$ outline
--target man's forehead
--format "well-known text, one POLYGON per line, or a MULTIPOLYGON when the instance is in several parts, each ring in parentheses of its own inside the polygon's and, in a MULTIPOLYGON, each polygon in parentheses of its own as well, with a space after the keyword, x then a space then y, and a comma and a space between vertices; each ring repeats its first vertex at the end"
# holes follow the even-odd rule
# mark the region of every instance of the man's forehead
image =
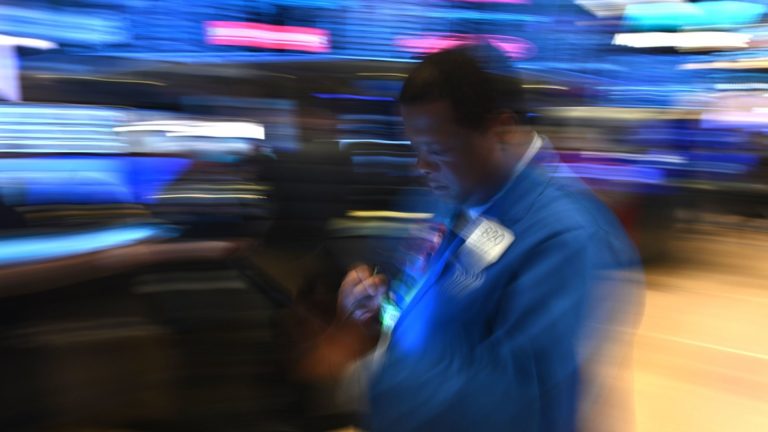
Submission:
POLYGON ((453 113, 451 105, 448 101, 434 101, 415 104, 410 104, 401 106, 401 113, 405 122, 409 127, 418 128, 433 127, 441 125, 449 125, 453 124, 453 113))

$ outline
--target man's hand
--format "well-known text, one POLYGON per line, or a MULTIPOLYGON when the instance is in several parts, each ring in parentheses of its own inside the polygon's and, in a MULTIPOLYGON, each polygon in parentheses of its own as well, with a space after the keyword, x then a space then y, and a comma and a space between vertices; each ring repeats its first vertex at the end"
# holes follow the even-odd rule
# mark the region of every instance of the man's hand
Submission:
POLYGON ((386 291, 387 281, 385 275, 375 273, 369 266, 361 264, 354 267, 349 271, 342 283, 338 297, 338 317, 343 320, 351 319, 361 324, 367 324, 377 319, 381 300, 386 291))
POLYGON ((378 316, 381 300, 386 291, 387 280, 382 274, 376 274, 368 265, 357 265, 348 272, 341 285, 338 296, 337 309, 337 319, 318 340, 314 347, 298 365, 298 373, 305 378, 316 379, 338 378, 350 364, 376 347, 380 332, 378 316))

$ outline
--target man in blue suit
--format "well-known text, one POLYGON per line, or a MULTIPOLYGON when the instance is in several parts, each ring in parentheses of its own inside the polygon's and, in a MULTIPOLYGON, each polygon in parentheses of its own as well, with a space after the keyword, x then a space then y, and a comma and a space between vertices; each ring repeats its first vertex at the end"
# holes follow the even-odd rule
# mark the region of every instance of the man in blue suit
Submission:
MULTIPOLYGON (((352 270, 342 284, 339 300, 340 321, 325 340, 339 346, 377 334, 380 314, 394 327, 381 330, 378 353, 369 367, 370 429, 377 431, 515 431, 562 432, 579 430, 587 400, 600 392, 586 369, 601 356, 617 325, 631 330, 637 293, 624 275, 640 267, 636 254, 619 223, 589 190, 559 164, 546 139, 527 126, 521 86, 503 75, 506 59, 488 46, 471 46, 440 52, 426 57, 407 78, 400 96, 406 132, 418 153, 418 167, 432 190, 454 206, 445 237, 430 261, 428 271, 412 291, 393 293, 385 277, 364 264, 352 270)), ((344 364, 344 354, 328 354, 325 367, 344 364)), ((347 349, 350 358, 366 349, 347 349)))

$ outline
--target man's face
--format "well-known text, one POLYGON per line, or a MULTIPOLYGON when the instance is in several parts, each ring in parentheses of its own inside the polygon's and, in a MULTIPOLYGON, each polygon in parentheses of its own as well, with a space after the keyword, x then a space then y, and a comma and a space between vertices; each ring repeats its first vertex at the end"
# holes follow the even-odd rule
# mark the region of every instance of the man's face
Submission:
POLYGON ((457 125, 451 106, 447 101, 440 101, 403 106, 402 111, 406 134, 411 141, 418 154, 418 168, 424 176, 427 184, 437 195, 460 203, 464 202, 486 185, 493 160, 497 155, 498 147, 490 131, 476 131, 457 125))

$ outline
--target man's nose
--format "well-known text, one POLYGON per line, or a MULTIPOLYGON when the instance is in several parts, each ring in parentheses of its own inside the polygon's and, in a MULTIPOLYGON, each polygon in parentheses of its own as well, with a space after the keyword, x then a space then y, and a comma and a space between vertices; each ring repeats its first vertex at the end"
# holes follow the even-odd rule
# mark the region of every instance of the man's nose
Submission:
POLYGON ((427 176, 435 172, 436 170, 436 165, 424 157, 420 156, 417 158, 417 162, 416 166, 422 175, 427 176))

